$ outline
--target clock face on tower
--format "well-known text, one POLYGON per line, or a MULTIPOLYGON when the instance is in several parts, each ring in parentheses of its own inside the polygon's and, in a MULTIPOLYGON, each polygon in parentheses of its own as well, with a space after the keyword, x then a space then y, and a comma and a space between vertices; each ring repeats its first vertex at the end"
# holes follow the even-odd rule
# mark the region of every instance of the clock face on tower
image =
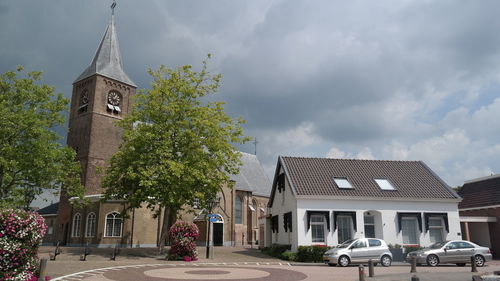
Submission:
POLYGON ((81 94, 80 104, 83 105, 88 104, 89 100, 89 93, 88 89, 84 89, 81 94))
POLYGON ((113 91, 110 91, 108 95, 108 103, 114 106, 119 106, 120 102, 120 96, 117 92, 113 91))

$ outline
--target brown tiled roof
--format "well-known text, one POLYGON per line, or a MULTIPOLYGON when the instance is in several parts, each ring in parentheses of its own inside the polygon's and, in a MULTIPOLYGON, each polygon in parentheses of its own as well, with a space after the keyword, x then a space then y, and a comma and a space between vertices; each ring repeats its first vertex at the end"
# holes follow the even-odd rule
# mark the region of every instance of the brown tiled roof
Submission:
POLYGON ((448 186, 431 170, 422 161, 392 161, 370 160, 344 159, 318 158, 288 157, 281 157, 282 164, 286 170, 289 179, 292 183, 298 195, 323 196, 351 196, 368 197, 436 199, 451 199, 460 197, 448 186), (334 182, 333 177, 346 177, 353 186, 353 189, 340 189, 334 182), (373 179, 387 179, 395 186, 396 190, 381 190, 373 179))
POLYGON ((459 193, 463 197, 463 201, 459 203, 459 209, 468 208, 496 205, 500 205, 500 175, 496 175, 488 178, 466 182, 463 186, 459 193))

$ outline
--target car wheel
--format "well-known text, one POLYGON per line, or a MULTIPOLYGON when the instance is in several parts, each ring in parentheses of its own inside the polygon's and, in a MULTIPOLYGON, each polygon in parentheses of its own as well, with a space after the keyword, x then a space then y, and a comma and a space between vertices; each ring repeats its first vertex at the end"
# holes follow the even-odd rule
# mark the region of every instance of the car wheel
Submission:
POLYGON ((438 265, 439 263, 439 258, 435 255, 429 255, 426 260, 427 260, 427 264, 430 266, 434 266, 433 267, 438 265))
POLYGON ((383 257, 382 255, 381 261, 381 265, 385 267, 389 267, 391 265, 392 261, 391 257, 388 255, 384 255, 383 257))
POLYGON ((345 267, 349 265, 350 261, 348 257, 346 256, 341 256, 338 261, 338 263, 341 267, 345 267))
POLYGON ((474 259, 477 267, 481 267, 484 266, 485 261, 484 257, 480 255, 476 255, 474 259))
POLYGON ((328 263, 329 266, 336 266, 338 264, 332 263, 328 263))
POLYGON ((462 267, 463 267, 467 264, 465 263, 458 263, 455 265, 462 267))

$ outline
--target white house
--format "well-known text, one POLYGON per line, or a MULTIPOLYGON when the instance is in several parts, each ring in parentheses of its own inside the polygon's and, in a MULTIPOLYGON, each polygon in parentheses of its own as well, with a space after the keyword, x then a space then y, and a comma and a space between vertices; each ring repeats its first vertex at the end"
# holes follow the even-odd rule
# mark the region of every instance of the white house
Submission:
POLYGON ((425 246, 434 242, 453 239, 462 239, 458 211, 458 204, 461 198, 428 167, 422 161, 391 161, 290 157, 279 157, 272 188, 266 225, 265 246, 273 244, 289 244, 294 252, 301 245, 322 245, 334 246, 348 239, 362 237, 383 238, 388 244, 415 245, 425 246))

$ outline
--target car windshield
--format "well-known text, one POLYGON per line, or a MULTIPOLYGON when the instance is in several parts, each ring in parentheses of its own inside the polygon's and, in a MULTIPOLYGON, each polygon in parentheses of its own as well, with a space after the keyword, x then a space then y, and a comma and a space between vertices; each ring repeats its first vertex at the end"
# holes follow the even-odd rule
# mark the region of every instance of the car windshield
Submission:
POLYGON ((438 249, 443 247, 448 241, 445 241, 441 242, 437 242, 429 246, 429 248, 434 249, 438 249))
POLYGON ((349 240, 348 240, 337 246, 337 248, 345 248, 349 246, 354 240, 355 242, 355 239, 351 239, 349 240))

